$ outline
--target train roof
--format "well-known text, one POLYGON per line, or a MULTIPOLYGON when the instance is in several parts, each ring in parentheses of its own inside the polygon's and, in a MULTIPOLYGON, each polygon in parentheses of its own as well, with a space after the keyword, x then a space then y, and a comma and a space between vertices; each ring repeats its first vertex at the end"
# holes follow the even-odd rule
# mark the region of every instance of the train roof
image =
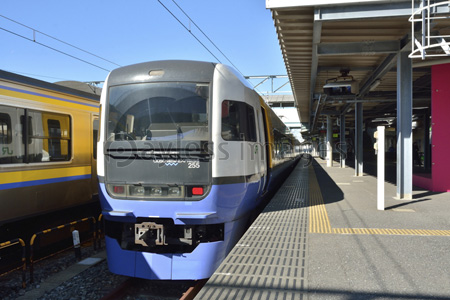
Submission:
POLYGON ((140 63, 118 68, 111 72, 108 78, 108 85, 116 85, 133 83, 165 80, 172 81, 190 81, 194 80, 198 82, 210 82, 213 77, 216 63, 208 62, 181 60, 163 60, 161 61, 156 61, 140 63))
POLYGON ((99 101, 100 95, 80 90, 53 83, 51 83, 28 77, 9 72, 0 69, 0 79, 2 79, 22 84, 54 91, 85 98, 96 101, 99 101))

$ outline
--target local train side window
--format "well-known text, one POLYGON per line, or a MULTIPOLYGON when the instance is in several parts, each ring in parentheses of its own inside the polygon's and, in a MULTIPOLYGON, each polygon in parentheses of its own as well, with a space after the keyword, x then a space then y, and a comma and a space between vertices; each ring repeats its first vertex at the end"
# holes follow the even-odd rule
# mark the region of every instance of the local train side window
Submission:
POLYGON ((224 100, 222 103, 222 127, 221 134, 223 139, 229 141, 245 141, 256 142, 257 138, 255 120, 255 112, 253 107, 246 103, 238 101, 224 100))
POLYGON ((10 144, 12 140, 11 127, 11 119, 9 115, 4 113, 0 113, 0 144, 4 145, 5 144, 10 144))
POLYGON ((62 161, 68 161, 71 157, 71 139, 70 116, 68 115, 17 108, 0 105, 0 164, 27 163, 62 161))

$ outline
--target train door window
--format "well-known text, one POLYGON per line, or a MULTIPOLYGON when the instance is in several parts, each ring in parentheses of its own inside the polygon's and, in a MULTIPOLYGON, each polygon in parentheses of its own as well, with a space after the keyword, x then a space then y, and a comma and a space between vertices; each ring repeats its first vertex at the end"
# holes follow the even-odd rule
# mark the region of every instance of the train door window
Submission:
POLYGON ((255 112, 253 107, 244 102, 228 100, 224 100, 222 103, 222 127, 221 134, 223 139, 229 141, 246 141, 255 142, 257 141, 257 137, 255 121, 255 112))
POLYGON ((96 159, 97 159, 97 143, 99 128, 99 119, 94 119, 93 122, 93 158, 96 159))

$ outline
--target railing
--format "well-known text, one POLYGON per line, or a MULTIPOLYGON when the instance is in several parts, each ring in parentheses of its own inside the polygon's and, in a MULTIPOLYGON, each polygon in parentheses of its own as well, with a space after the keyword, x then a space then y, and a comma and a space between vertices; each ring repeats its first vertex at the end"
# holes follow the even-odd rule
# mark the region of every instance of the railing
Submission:
POLYGON ((412 30, 411 39, 413 40, 411 53, 408 57, 413 58, 422 58, 423 61, 427 57, 431 57, 450 56, 450 42, 446 41, 446 38, 450 38, 450 35, 440 35, 438 30, 434 29, 433 22, 436 20, 450 19, 450 1, 438 1, 431 4, 431 0, 421 0, 419 8, 415 11, 415 6, 416 0, 412 0, 412 14, 409 20, 411 22, 412 30), (419 39, 416 38, 417 24, 421 24, 418 36, 419 39))
POLYGON ((49 229, 44 230, 36 233, 31 237, 30 244, 30 282, 33 283, 34 263, 33 258, 34 260, 34 249, 35 241, 38 240, 37 238, 43 235, 53 232, 81 223, 91 221, 92 223, 92 232, 94 241, 93 242, 94 250, 98 249, 97 248, 97 236, 96 219, 93 217, 87 217, 89 218, 85 218, 49 229))
POLYGON ((18 238, 12 240, 1 243, 0 244, 0 250, 16 245, 20 245, 22 248, 22 260, 21 258, 22 264, 22 288, 26 288, 26 247, 25 243, 22 239, 18 238))

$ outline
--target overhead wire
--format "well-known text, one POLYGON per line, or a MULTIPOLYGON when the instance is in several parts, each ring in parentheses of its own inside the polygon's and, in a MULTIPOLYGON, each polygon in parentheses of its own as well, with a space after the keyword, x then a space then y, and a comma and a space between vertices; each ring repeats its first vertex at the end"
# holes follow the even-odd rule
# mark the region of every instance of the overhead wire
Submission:
MULTIPOLYGON (((107 62, 115 65, 120 67, 122 66, 118 64, 102 57, 71 44, 31 27, 12 19, 7 17, 3 15, 0 15, 3 18, 38 33, 64 44, 83 52, 107 62)), ((93 63, 52 47, 40 42, 36 41, 36 38, 32 39, 12 31, 2 27, 0 29, 4 31, 30 41, 64 55, 98 68, 108 72, 112 71, 102 67, 93 63)), ((245 77, 243 73, 239 69, 220 49, 208 36, 192 19, 178 4, 175 0, 171 0, 189 20, 207 39, 226 59, 241 75, 245 77)), ((176 17, 174 13, 166 6, 159 0, 158 1, 162 7, 163 6, 197 41, 220 63, 222 63, 220 59, 203 43, 201 41, 180 19, 176 17)), ((249 80, 249 83, 253 85, 256 90, 256 87, 249 80)))
MULTIPOLYGON (((245 76, 232 62, 220 49, 192 19, 174 0, 172 0, 172 1, 195 26, 208 40, 227 60, 244 78, 245 76)), ((172 11, 159 0, 157 1, 188 31, 206 50, 220 63, 222 63, 212 52, 209 48, 200 41, 198 37, 194 35, 190 29, 178 18, 175 15, 172 11)), ((253 87, 256 91, 261 94, 261 92, 257 89, 253 83, 248 80, 247 80, 253 87)))
POLYGON ((45 44, 41 43, 29 38, 12 31, 9 30, 2 27, 0 27, 0 29, 4 31, 22 38, 35 43, 42 46, 52 50, 59 53, 67 56, 85 63, 103 70, 104 70, 108 72, 112 71, 97 65, 82 59, 75 56, 62 51, 55 48, 49 46, 45 44))
POLYGON ((206 50, 220 63, 222 62, 210 51, 208 47, 201 42, 197 37, 197 36, 194 35, 191 30, 184 25, 174 14, 174 13, 159 0, 158 1, 175 19, 191 34, 206 50))
POLYGON ((52 39, 69 46, 83 52, 100 59, 107 62, 115 65, 119 67, 121 67, 122 66, 118 64, 93 53, 88 51, 69 43, 50 35, 31 27, 12 19, 7 17, 3 15, 0 15, 3 18, 19 25, 41 34, 52 39))
POLYGON ((208 40, 226 59, 242 76, 244 76, 242 73, 233 63, 220 49, 208 36, 190 17, 177 3, 175 0, 172 0, 172 1, 181 11, 194 25, 208 40))
POLYGON ((36 74, 23 72, 19 71, 11 70, 8 69, 7 71, 6 69, 3 71, 19 74, 28 76, 39 77, 52 79, 63 80, 65 81, 70 79, 65 78, 55 77, 43 75, 36 74))

